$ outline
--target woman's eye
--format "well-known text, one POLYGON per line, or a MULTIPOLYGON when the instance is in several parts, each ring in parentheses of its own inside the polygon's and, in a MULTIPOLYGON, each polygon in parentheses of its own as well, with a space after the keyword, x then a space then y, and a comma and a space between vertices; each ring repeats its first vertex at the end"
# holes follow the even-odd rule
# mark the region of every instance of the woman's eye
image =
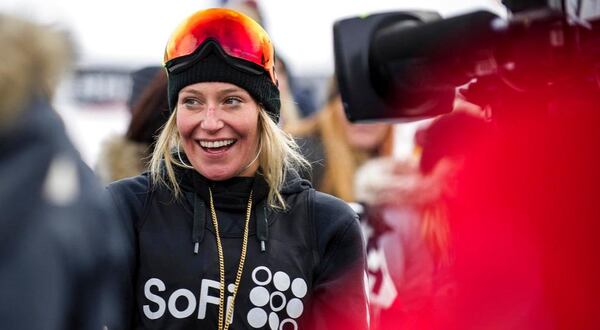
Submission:
POLYGON ((229 97, 227 98, 226 98, 224 103, 228 105, 236 105, 242 102, 243 101, 239 98, 235 97, 229 97))
POLYGON ((190 106, 197 105, 201 103, 197 100, 198 99, 193 98, 184 98, 182 103, 185 105, 190 106))

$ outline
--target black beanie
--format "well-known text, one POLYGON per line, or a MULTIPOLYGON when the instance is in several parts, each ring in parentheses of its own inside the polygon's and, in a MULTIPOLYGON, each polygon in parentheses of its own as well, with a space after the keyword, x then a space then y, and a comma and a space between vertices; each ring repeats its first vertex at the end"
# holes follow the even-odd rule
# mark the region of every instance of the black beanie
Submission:
POLYGON ((168 73, 168 89, 169 107, 172 112, 177 103, 178 95, 179 91, 186 86, 201 82, 227 82, 238 86, 246 90, 257 102, 263 106, 275 123, 278 123, 280 112, 280 100, 279 89, 272 81, 269 75, 266 71, 259 75, 245 72, 229 64, 217 54, 213 53, 201 59, 185 70, 181 72, 173 73, 168 73))

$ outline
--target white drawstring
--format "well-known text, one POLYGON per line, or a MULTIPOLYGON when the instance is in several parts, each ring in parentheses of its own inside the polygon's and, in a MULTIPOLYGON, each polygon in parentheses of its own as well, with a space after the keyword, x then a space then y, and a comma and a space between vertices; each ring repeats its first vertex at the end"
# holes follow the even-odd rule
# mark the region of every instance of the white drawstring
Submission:
POLYGON ((190 169, 194 169, 195 168, 191 165, 186 164, 183 160, 180 154, 180 146, 178 142, 177 145, 177 152, 178 158, 182 166, 190 169))
POLYGON ((243 172, 251 166, 258 158, 262 150, 262 143, 259 147, 259 149, 254 159, 249 163, 241 170, 238 173, 238 175, 243 172))

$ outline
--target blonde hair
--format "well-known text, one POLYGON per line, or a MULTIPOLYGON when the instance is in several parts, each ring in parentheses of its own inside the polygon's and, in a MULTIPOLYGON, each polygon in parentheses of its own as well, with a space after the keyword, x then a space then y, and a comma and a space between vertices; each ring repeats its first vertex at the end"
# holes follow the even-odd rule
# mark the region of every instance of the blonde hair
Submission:
POLYGON ((330 193, 346 201, 355 201, 354 182, 355 174, 358 168, 367 160, 376 156, 386 156, 391 155, 392 134, 392 130, 391 126, 387 128, 382 144, 377 148, 375 156, 366 152, 353 149, 346 138, 345 131, 343 124, 336 115, 335 107, 340 107, 338 99, 331 101, 323 112, 319 114, 319 126, 325 152, 327 158, 325 171, 323 177, 322 190, 330 193))
POLYGON ((448 206, 441 198, 436 201, 429 202, 421 207, 421 234, 436 262, 436 264, 445 266, 451 264, 452 258, 450 251, 451 244, 450 237, 450 230, 448 218, 448 206))
POLYGON ((349 202, 355 201, 354 181, 356 171, 366 160, 379 156, 388 156, 392 154, 393 144, 393 129, 391 124, 387 129, 381 144, 373 154, 352 148, 346 137, 344 123, 338 115, 336 108, 340 106, 339 94, 335 88, 332 92, 330 87, 326 103, 317 114, 285 129, 292 135, 298 138, 318 135, 323 145, 325 161, 325 167, 321 182, 315 182, 316 189, 335 196, 349 202))
MULTIPOLYGON (((282 209, 286 208, 285 202, 280 192, 283 186, 286 172, 290 170, 304 170, 310 167, 308 161, 300 154, 299 149, 293 138, 278 127, 269 116, 264 109, 259 107, 258 127, 259 135, 259 141, 258 150, 260 150, 259 160, 259 170, 269 187, 267 202, 271 208, 282 209)), ((166 123, 157 140, 150 163, 150 173, 153 181, 166 186, 173 192, 176 198, 181 197, 181 190, 175 174, 174 166, 187 168, 191 167, 173 156, 173 151, 176 150, 181 140, 176 124, 176 117, 177 109, 175 109, 166 123)))

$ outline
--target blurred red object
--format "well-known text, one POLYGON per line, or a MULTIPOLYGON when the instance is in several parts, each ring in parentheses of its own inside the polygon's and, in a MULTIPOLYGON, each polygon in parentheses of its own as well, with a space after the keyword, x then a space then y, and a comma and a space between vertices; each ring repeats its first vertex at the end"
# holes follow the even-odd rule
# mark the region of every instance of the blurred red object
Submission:
POLYGON ((491 135, 467 161, 459 180, 458 198, 453 203, 451 223, 456 261, 454 268, 457 285, 456 301, 448 302, 443 313, 434 310, 429 317, 435 329, 600 329, 600 318, 597 313, 600 290, 600 266, 598 250, 600 227, 600 203, 597 191, 600 186, 600 112, 594 111, 574 111, 543 117, 522 113, 519 120, 491 135))

